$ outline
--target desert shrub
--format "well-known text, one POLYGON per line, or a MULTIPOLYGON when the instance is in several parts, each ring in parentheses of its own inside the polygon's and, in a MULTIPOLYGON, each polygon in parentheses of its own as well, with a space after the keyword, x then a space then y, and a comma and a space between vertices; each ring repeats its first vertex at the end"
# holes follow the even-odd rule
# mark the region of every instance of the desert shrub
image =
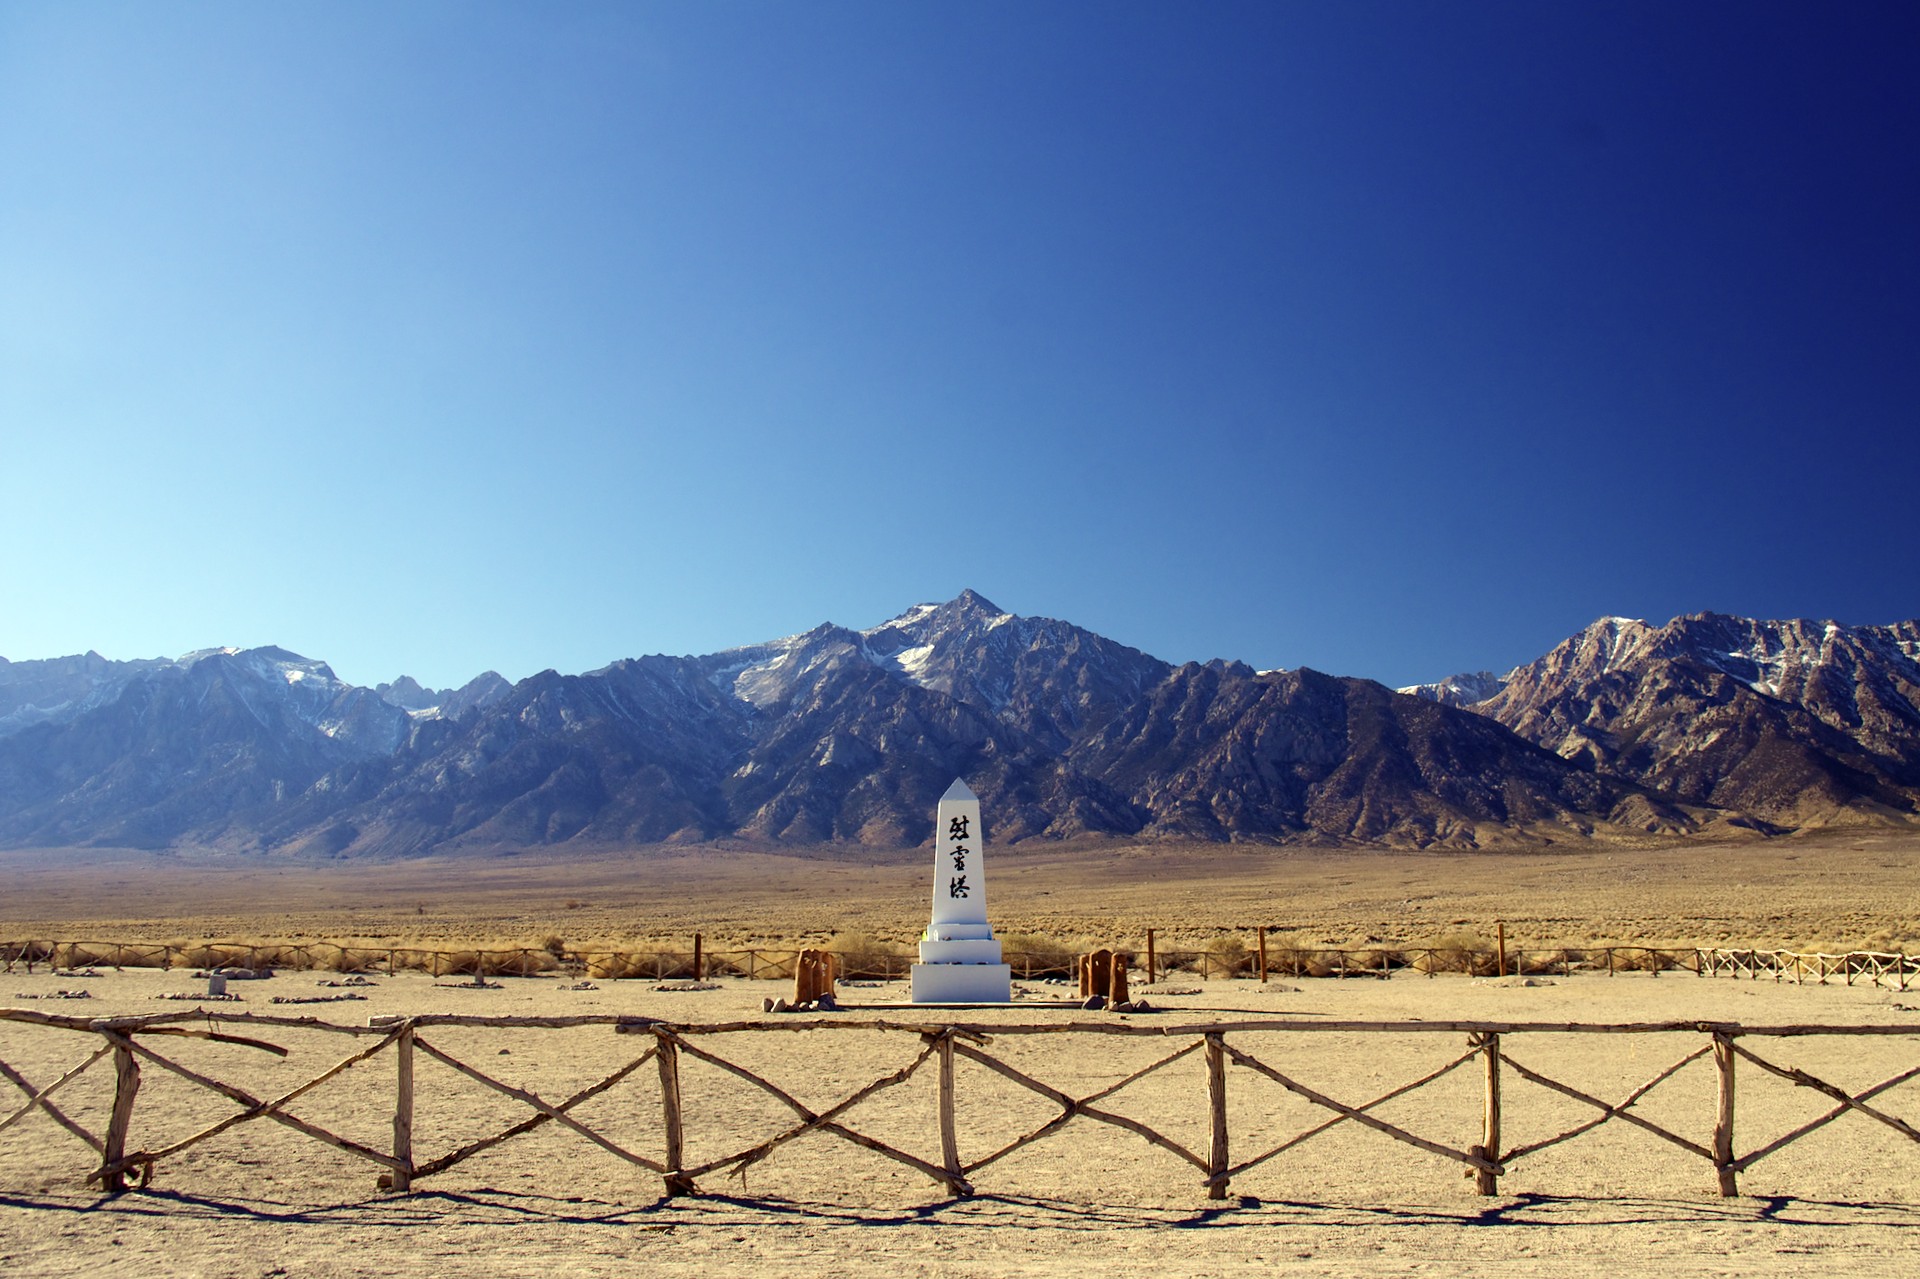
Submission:
POLYGON ((1412 966, 1425 973, 1459 972, 1474 975, 1489 975, 1497 970, 1494 948, 1484 938, 1471 934, 1453 934, 1432 940, 1422 947, 1409 948, 1416 952, 1412 966))
POLYGON ((1232 978, 1248 970, 1254 962, 1243 939, 1234 934, 1213 938, 1205 946, 1201 973, 1208 978, 1232 978))
POLYGON ((339 947, 325 966, 332 971, 340 973, 359 973, 385 969, 387 961, 387 951, 364 948, 339 947))
POLYGON ((1036 933, 1009 933, 1002 936, 1003 955, 1018 974, 1024 977, 1072 977, 1076 975, 1079 957, 1095 948, 1085 938, 1063 939, 1036 933))
POLYGON ((21 941, 0 944, 0 960, 14 961, 37 964, 52 961, 55 951, 54 944, 50 942, 21 941))
POLYGON ((588 976, 597 979, 613 980, 653 975, 650 971, 643 971, 639 962, 641 956, 620 952, 597 952, 583 956, 588 976))
POLYGON ((745 977, 750 966, 756 970, 761 966, 742 952, 709 952, 703 955, 704 975, 709 978, 722 977, 745 977))
POLYGON ((566 944, 563 938, 557 935, 550 935, 542 939, 541 946, 544 950, 557 960, 564 960, 566 952, 566 944))
POLYGON ((896 944, 882 941, 862 931, 838 934, 826 948, 836 956, 836 978, 869 980, 890 978, 903 974, 909 963, 905 950, 896 944))
POLYGON ((1389 973, 1393 969, 1407 966, 1407 957, 1404 951, 1396 948, 1379 947, 1353 952, 1347 956, 1346 962, 1349 973, 1379 975, 1389 973))
POLYGON ((467 950, 437 953, 433 971, 435 976, 450 975, 481 977, 506 976, 530 976, 559 968, 558 962, 544 951, 529 948, 521 950, 495 951, 467 950))

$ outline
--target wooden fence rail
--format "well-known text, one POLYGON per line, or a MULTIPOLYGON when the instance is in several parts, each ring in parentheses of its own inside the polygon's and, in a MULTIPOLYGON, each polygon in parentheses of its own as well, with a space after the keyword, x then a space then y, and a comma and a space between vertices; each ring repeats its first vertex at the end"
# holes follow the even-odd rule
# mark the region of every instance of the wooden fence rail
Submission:
MULTIPOLYGON (((1710 977, 1879 984, 1903 991, 1920 985, 1920 955, 1861 951, 1833 954, 1754 949, 1599 946, 1507 951, 1443 946, 1380 946, 1365 948, 1269 947, 1262 936, 1255 950, 1170 948, 1112 952, 1131 969, 1144 963, 1148 982, 1162 976, 1336 978, 1382 977, 1409 970, 1427 974, 1460 973, 1474 976, 1675 971, 1710 977)), ((609 950, 563 946, 444 950, 409 947, 386 948, 326 942, 207 942, 191 944, 73 940, 0 940, 0 972, 52 967, 314 969, 344 973, 417 971, 434 976, 523 976, 581 974, 600 979, 665 980, 718 977, 791 978, 801 948, 704 949, 697 934, 693 949, 609 950)), ((869 951, 839 955, 840 976, 858 979, 904 979, 914 961, 911 955, 869 951)), ((1008 951, 1004 957, 1022 980, 1074 977, 1076 957, 1063 948, 1046 951, 1008 951)))
POLYGON ((1616 1120, 1704 1161, 1723 1195, 1736 1195, 1741 1172, 1842 1117, 1858 1115, 1920 1145, 1920 1129, 1884 1108, 1881 1097, 1920 1076, 1918 1064, 1857 1093, 1765 1055, 1754 1046, 1787 1039, 1896 1036, 1920 1041, 1920 1024, 1755 1026, 1693 1022, 1619 1024, 1453 1021, 1312 1021, 1275 1018, 1159 1026, 1134 1022, 992 1024, 859 1018, 687 1024, 618 1016, 496 1017, 445 1014, 380 1018, 365 1027, 300 1017, 206 1011, 97 1019, 0 1009, 0 1022, 82 1040, 81 1060, 42 1086, 2 1061, 0 1071, 25 1097, 0 1119, 0 1131, 40 1113, 86 1147, 96 1164, 85 1180, 112 1194, 150 1181, 158 1164, 238 1126, 264 1118, 377 1167, 381 1187, 404 1192, 502 1143, 551 1124, 660 1180, 665 1195, 699 1194, 700 1179, 757 1164, 785 1144, 814 1133, 830 1135, 910 1168, 959 1197, 975 1193, 976 1176, 1014 1153, 1084 1121, 1125 1131, 1195 1170, 1209 1198, 1222 1199, 1235 1179, 1341 1124, 1350 1124, 1462 1167, 1482 1194, 1496 1194, 1518 1163, 1616 1120), (558 1101, 496 1078, 435 1041, 444 1027, 478 1028, 500 1038, 551 1030, 634 1036, 636 1050, 612 1073, 558 1101), (907 1041, 905 1061, 818 1110, 725 1052, 730 1038, 792 1034, 877 1034, 907 1041), (1343 1100, 1303 1082, 1289 1063, 1302 1036, 1464 1038, 1464 1053, 1369 1100, 1343 1100), (1610 1102, 1524 1062, 1530 1036, 1684 1036, 1697 1042, 1619 1100, 1610 1102), (689 1166, 686 1106, 689 1059, 762 1092, 793 1113, 794 1122, 749 1145, 689 1166), (415 1111, 416 1055, 428 1057, 531 1114, 434 1157, 422 1159, 415 1111), (314 1031, 354 1040, 353 1049, 313 1075, 266 1097, 183 1064, 161 1046, 191 1039, 285 1057, 290 1050, 269 1038, 314 1031), (993 1045, 1038 1036, 1151 1037, 1170 1051, 1114 1083, 1079 1097, 1030 1073, 1064 1062, 1013 1065, 993 1045), (392 1138, 384 1150, 346 1137, 293 1114, 288 1107, 314 1090, 391 1053, 392 1138), (975 1112, 962 1107, 956 1079, 962 1062, 1045 1099, 1058 1113, 1029 1131, 971 1159, 962 1156, 962 1135, 975 1112), (1741 1154, 1737 1144, 1736 1067, 1742 1061, 1766 1075, 1812 1091, 1835 1103, 1824 1114, 1741 1154), (1478 1141, 1459 1147, 1380 1116, 1380 1107, 1478 1062, 1480 1066, 1478 1141), (159 1070, 226 1099, 236 1111, 186 1136, 149 1149, 133 1143, 145 1070, 159 1070), (1125 1089, 1198 1053, 1206 1071, 1193 1118, 1204 1119, 1205 1149, 1194 1148, 1113 1102, 1125 1089), (936 1149, 918 1154, 854 1128, 850 1112, 913 1078, 930 1060, 939 1071, 932 1128, 936 1149), (1710 1142, 1692 1140, 1633 1108, 1695 1062, 1710 1060, 1716 1089, 1710 1142), (649 1151, 616 1141, 571 1112, 622 1084, 645 1089, 647 1064, 654 1064, 660 1121, 649 1151), (1326 1114, 1256 1154, 1236 1160, 1228 1097, 1234 1092, 1264 1132, 1276 1113, 1257 1104, 1273 1086, 1326 1114), (1503 1149, 1502 1134, 1517 1097, 1516 1081, 1598 1112, 1547 1138, 1503 1149), (104 1133, 94 1133, 60 1108, 54 1097, 111 1057, 113 1099, 104 1133))

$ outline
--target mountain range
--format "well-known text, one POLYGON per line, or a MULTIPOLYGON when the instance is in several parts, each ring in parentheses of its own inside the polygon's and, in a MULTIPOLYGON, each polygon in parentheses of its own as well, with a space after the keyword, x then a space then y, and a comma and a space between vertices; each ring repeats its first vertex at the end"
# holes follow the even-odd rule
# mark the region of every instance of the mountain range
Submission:
POLYGON ((861 631, 828 624, 796 636, 700 657, 635 657, 577 676, 545 671, 514 684, 489 671, 458 689, 432 690, 405 676, 369 689, 344 683, 324 664, 278 648, 205 650, 170 660, 110 661, 97 655, 0 663, 0 844, 19 847, 118 846, 337 856, 398 856, 433 850, 709 842, 910 846, 928 838, 937 796, 959 775, 981 795, 994 838, 1305 842, 1465 848, 1706 833, 1762 835, 1843 823, 1910 823, 1920 811, 1920 622, 1874 627, 1693 615, 1661 625, 1605 618, 1504 677, 1484 672, 1400 690, 1307 669, 1258 671, 1233 660, 1174 665, 1060 620, 1010 615, 971 590, 861 631))

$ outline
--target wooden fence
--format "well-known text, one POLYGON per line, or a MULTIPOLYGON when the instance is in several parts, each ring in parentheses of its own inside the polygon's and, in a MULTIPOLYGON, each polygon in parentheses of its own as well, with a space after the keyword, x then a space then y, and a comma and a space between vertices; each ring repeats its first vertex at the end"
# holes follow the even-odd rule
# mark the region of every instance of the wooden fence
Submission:
MULTIPOLYGON (((842 1019, 685 1024, 615 1016, 505 1017, 438 1015, 375 1019, 368 1027, 258 1014, 184 1013, 100 1020, 0 1009, 0 1021, 81 1041, 77 1062, 43 1083, 2 1061, 0 1071, 26 1098, 0 1120, 0 1131, 39 1113, 86 1146, 97 1163, 85 1181, 110 1194, 148 1183, 159 1165, 237 1126, 266 1119, 380 1168, 380 1186, 404 1192, 490 1149, 550 1124, 659 1179, 666 1196, 699 1194, 702 1179, 753 1165, 809 1133, 830 1135, 908 1167, 960 1197, 975 1194, 977 1178, 1014 1152, 1094 1123, 1123 1130, 1189 1168, 1213 1200, 1259 1166, 1342 1124, 1355 1125, 1463 1168, 1481 1194, 1494 1195, 1521 1162, 1618 1121, 1701 1160, 1722 1195, 1735 1195, 1741 1173, 1837 1119, 1859 1116, 1920 1144, 1920 1132, 1878 1100, 1920 1075, 1918 1064, 1857 1092, 1767 1057, 1770 1042, 1813 1037, 1920 1037, 1920 1024, 1751 1026, 1699 1022, 1602 1024, 1389 1021, 1347 1022, 1264 1019, 1160 1026, 1125 1022, 990 1024, 842 1019), (549 1098, 497 1078, 436 1043, 444 1027, 477 1028, 501 1039, 541 1031, 634 1036, 634 1051, 618 1069, 563 1098, 549 1098), (818 1109, 727 1054, 729 1041, 778 1033, 833 1037, 875 1033, 901 1045, 898 1066, 818 1109), (1301 1037, 1327 1034, 1454 1042, 1442 1064, 1375 1097, 1343 1100, 1302 1082, 1288 1062, 1301 1037), (1644 1043, 1654 1035, 1692 1039, 1685 1053, 1612 1102, 1524 1063, 1532 1037, 1570 1035, 1644 1043), (695 1163, 688 1161, 685 1065, 704 1062, 708 1086, 751 1086, 793 1113, 793 1121, 747 1146, 695 1163), (1021 1069, 994 1046, 1036 1036, 1151 1037, 1169 1051, 1114 1083, 1078 1097, 1034 1074, 1066 1054, 1021 1069), (351 1050, 315 1074, 266 1097, 176 1060, 161 1048, 193 1040, 287 1057, 281 1040, 296 1032, 320 1032, 351 1041, 351 1050), (528 1112, 484 1136, 424 1157, 428 1137, 415 1129, 416 1062, 429 1058, 528 1112), (289 1107, 322 1085, 385 1058, 385 1083, 365 1082, 392 1097, 391 1138, 383 1147, 352 1139, 295 1115, 289 1107), (1736 1141, 1736 1070, 1740 1062, 1831 1101, 1824 1113, 1741 1154, 1736 1141), (1058 1110, 1050 1119, 984 1153, 963 1154, 961 1133, 988 1115, 986 1101, 962 1111, 956 1077, 962 1063, 1033 1093, 1058 1110), (224 1098, 237 1109, 208 1126, 150 1149, 133 1144, 143 1072, 156 1069, 224 1098), (1463 1070, 1480 1077, 1470 1126, 1480 1138, 1461 1147, 1380 1116, 1380 1107, 1463 1070), (1128 1087, 1197 1054, 1205 1072, 1188 1093, 1203 1142, 1185 1141, 1129 1113, 1113 1099, 1128 1087), (930 1139, 918 1154, 853 1127, 849 1113, 930 1066, 938 1073, 932 1113, 920 1119, 930 1139), (1696 1141, 1634 1109, 1640 1102, 1698 1061, 1715 1083, 1710 1140, 1696 1141), (645 1091, 659 1118, 644 1152, 600 1132, 571 1112, 622 1084, 645 1091), (1514 1112, 1518 1082, 1595 1112, 1552 1136, 1515 1146, 1503 1144, 1503 1127, 1514 1112), (1267 1131, 1258 1153, 1245 1155, 1229 1127, 1230 1069, 1244 1122, 1266 1132, 1274 1087, 1325 1114, 1276 1143, 1267 1131), (105 1131, 95 1132, 62 1109, 56 1096, 96 1068, 114 1073, 105 1131)), ((789 1054, 801 1066, 818 1054, 789 1054)))
MULTIPOLYGON (((1155 946, 1113 952, 1150 983, 1162 976, 1336 978, 1384 977, 1402 971, 1492 976, 1589 972, 1682 972, 1707 977, 1880 984, 1901 990, 1920 985, 1920 956, 1875 952, 1832 954, 1750 949, 1607 946, 1547 949, 1379 946, 1366 948, 1268 947, 1262 930, 1253 949, 1215 949, 1155 946)), ((208 942, 189 944, 75 940, 0 941, 0 972, 32 971, 37 966, 143 968, 274 968, 469 976, 575 974, 602 979, 789 979, 800 948, 705 949, 698 934, 691 949, 613 950, 563 946, 478 949, 385 948, 321 942, 208 942)), ((909 955, 870 949, 838 956, 841 977, 885 980, 905 978, 914 959, 909 955)), ((1005 958, 1023 981, 1075 977, 1075 956, 1065 947, 1045 951, 1007 951, 1005 958)))

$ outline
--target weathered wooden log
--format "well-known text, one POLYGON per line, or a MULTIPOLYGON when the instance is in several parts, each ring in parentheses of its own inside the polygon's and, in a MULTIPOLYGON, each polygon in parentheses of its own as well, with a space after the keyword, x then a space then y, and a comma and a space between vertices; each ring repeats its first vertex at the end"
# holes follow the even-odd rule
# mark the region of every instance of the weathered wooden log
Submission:
POLYGON ((1735 1055, 1733 1039, 1726 1033, 1716 1031, 1713 1035, 1714 1058, 1718 1074, 1717 1109, 1713 1140, 1713 1159, 1716 1169, 1720 1194, 1724 1197, 1736 1197, 1738 1193, 1734 1154, 1735 1084, 1735 1055))
POLYGON ((415 1029, 410 1023, 401 1027, 395 1038, 396 1066, 396 1103, 392 1124, 394 1169, 391 1175, 391 1188, 398 1193, 410 1193, 414 1167, 413 1146, 415 1029))
POLYGON ((684 1173, 684 1137, 679 1069, 679 1038, 663 1028, 656 1028, 656 1061, 661 1090, 664 1155, 664 1193, 667 1198, 695 1193, 694 1181, 684 1173))
MULTIPOLYGON (((1819 1118, 1810 1121, 1736 1160, 1734 1166, 1736 1171, 1742 1171, 1785 1146, 1857 1108, 1857 1103, 1861 1103, 1920 1076, 1920 1067, 1914 1067, 1856 1095, 1819 1118)), ((1743 1049, 1736 1049, 1751 1060, 1759 1061, 1743 1049)))
POLYGON ((1210 1200, 1221 1200, 1227 1196, 1228 1182, 1225 1174, 1229 1163, 1229 1131, 1226 1104, 1225 1062, 1226 1056, 1223 1040, 1218 1036, 1209 1034, 1206 1038, 1207 1090, 1211 1127, 1207 1161, 1207 1195, 1210 1200))
POLYGON ((947 1172, 947 1191, 957 1197, 967 1192, 958 1145, 955 1088, 955 1074, 953 1041, 951 1035, 944 1034, 937 1037, 939 1064, 938 1093, 938 1119, 943 1165, 947 1172))
POLYGON ((1711 1159, 1711 1151, 1628 1112, 1639 1099, 1690 1063, 1712 1053, 1712 1045, 1708 1044, 1661 1071, 1637 1088, 1619 1104, 1608 1104, 1583 1092, 1531 1070, 1503 1053, 1503 1064, 1527 1080, 1600 1109, 1600 1116, 1554 1136, 1507 1151, 1502 1162, 1509 1165, 1514 1161, 1576 1137, 1614 1118, 1619 1118, 1672 1142, 1684 1149, 1703 1158, 1711 1159))
MULTIPOLYGON (((1365 1113, 1406 1094, 1432 1083, 1480 1056, 1479 1048, 1471 1048, 1465 1053, 1435 1071, 1400 1086, 1356 1108, 1357 1112, 1365 1113)), ((1233 1176, 1266 1162, 1338 1125, 1348 1121, 1348 1115, 1337 1114, 1285 1141, 1260 1155, 1229 1168, 1222 1176, 1233 1176)))
POLYGON ((1481 1155, 1456 1150, 1430 1141, 1364 1112, 1359 1108, 1348 1106, 1293 1079, 1222 1041, 1223 1051, 1237 1063, 1267 1077, 1292 1092, 1315 1104, 1336 1112, 1405 1143, 1474 1168, 1498 1167, 1481 1155))
POLYGON ((115 1068, 115 1091, 109 1124, 104 1140, 100 1176, 103 1191, 112 1194, 122 1193, 126 1188, 126 1177, 123 1165, 135 1101, 140 1085, 140 1071, 134 1043, 123 1034, 108 1034, 108 1039, 113 1049, 115 1068))
POLYGON ((1498 1179, 1501 1162, 1501 1115, 1500 1038, 1497 1032, 1473 1037, 1478 1043, 1484 1059, 1483 1142, 1472 1150, 1486 1162, 1475 1169, 1477 1192, 1485 1197, 1498 1194, 1498 1179))
POLYGON ((322 1073, 279 1096, 225 1118, 206 1128, 155 1151, 141 1151, 123 1161, 130 1165, 136 1162, 149 1169, 161 1159, 171 1156, 244 1122, 267 1116, 357 1064, 383 1050, 391 1040, 387 1039, 353 1054, 322 1073))
MULTIPOLYGON (((1076 1099, 969 1045, 955 1044, 957 1053, 1059 1104, 1067 1112, 1060 1121, 1077 1114, 1125 1129, 1177 1155, 1203 1171, 1208 1168, 1207 1160, 1143 1123, 1123 1115, 1096 1108, 1087 1102, 1076 1099)), ((969 1171, 985 1165, 989 1160, 983 1160, 969 1166, 969 1171)))
POLYGON ((97 1151, 102 1150, 102 1142, 70 1120, 48 1100, 54 1093, 115 1050, 109 1042, 43 1089, 35 1090, 25 1078, 4 1062, 0 1062, 0 1073, 29 1095, 27 1101, 0 1122, 0 1130, 4 1130, 36 1109, 41 1109, 70 1131, 81 1137, 97 1151))
MULTIPOLYGON (((208 1077, 161 1056, 127 1038, 127 1043, 138 1056, 168 1071, 237 1102, 247 1111, 258 1113, 229 1118, 236 1122, 253 1117, 269 1118, 315 1139, 361 1157, 391 1170, 395 1163, 390 1155, 333 1133, 319 1126, 280 1111, 267 1102, 240 1088, 208 1077)), ((105 1167, 114 1167, 110 1161, 105 1167)), ((149 1160, 154 1156, 143 1156, 149 1160)))

